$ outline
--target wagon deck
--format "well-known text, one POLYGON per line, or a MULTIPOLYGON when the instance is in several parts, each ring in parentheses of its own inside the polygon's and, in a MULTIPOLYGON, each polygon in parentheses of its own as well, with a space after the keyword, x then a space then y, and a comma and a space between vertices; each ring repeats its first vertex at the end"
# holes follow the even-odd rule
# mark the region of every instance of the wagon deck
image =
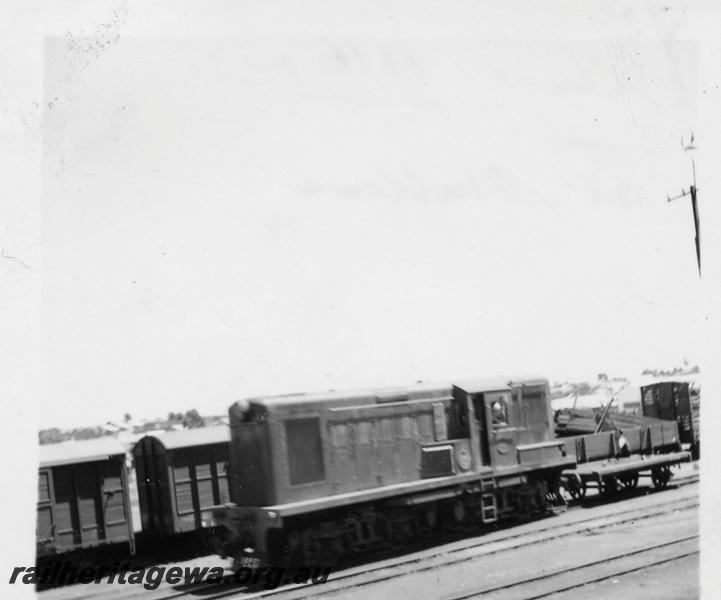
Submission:
POLYGON ((577 465, 574 469, 563 470, 563 475, 580 477, 583 481, 599 479, 605 477, 626 474, 630 472, 642 472, 665 466, 674 466, 684 462, 691 462, 691 452, 682 451, 668 454, 645 456, 637 456, 597 461, 577 465))
POLYGON ((640 477, 649 477, 657 489, 665 488, 672 475, 671 468, 685 462, 690 462, 692 457, 690 452, 684 451, 678 451, 665 454, 649 455, 637 455, 621 458, 614 458, 578 464, 575 468, 563 470, 562 475, 565 482, 565 486, 573 498, 581 498, 585 496, 587 488, 594 488, 604 495, 610 495, 616 492, 620 486, 626 488, 632 489, 636 487, 640 477))

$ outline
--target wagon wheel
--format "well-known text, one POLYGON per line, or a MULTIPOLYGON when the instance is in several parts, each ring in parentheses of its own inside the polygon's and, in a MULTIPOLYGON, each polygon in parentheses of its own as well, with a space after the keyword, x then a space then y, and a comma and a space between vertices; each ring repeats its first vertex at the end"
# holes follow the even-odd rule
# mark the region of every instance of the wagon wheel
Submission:
POLYGON ((586 484, 574 477, 573 478, 569 478, 564 486, 566 490, 569 494, 573 500, 581 500, 585 498, 586 492, 586 484))
POLYGON ((603 477, 599 490, 601 495, 606 497, 610 497, 616 494, 618 490, 618 480, 613 476, 609 476, 607 477, 603 477))
POLYGON ((622 485, 625 489, 632 490, 637 488, 639 477, 638 473, 632 473, 623 475, 619 478, 622 485))
POLYGON ((656 490, 665 489, 667 486, 670 478, 670 474, 667 470, 663 469, 656 469, 652 471, 652 481, 654 486, 656 490))

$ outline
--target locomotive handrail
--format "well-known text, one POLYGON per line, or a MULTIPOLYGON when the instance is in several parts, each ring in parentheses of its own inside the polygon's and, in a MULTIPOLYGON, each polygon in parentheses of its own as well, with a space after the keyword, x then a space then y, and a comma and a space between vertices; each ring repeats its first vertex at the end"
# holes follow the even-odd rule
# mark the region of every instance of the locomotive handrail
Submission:
POLYGON ((380 410, 387 408, 391 408, 399 406, 412 406, 424 404, 432 405, 434 403, 454 400, 452 396, 441 396, 441 397, 410 400, 400 401, 396 402, 378 403, 375 402, 366 404, 349 406, 331 407, 326 410, 330 413, 337 413, 366 408, 374 408, 380 410))

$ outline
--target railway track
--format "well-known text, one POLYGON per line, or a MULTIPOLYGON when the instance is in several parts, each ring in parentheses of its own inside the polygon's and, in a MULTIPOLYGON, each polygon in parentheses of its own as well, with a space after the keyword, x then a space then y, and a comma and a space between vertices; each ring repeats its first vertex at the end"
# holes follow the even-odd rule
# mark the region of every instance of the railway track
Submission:
MULTIPOLYGON (((387 565, 378 565, 358 571, 336 574, 327 584, 286 587, 252 594, 244 594, 244 598, 260 599, 281 596, 286 600, 297 600, 309 596, 318 597, 336 594, 431 570, 438 569, 523 548, 589 532, 596 533, 603 530, 639 522, 672 513, 693 510, 699 506, 698 500, 683 499, 675 502, 657 504, 642 510, 626 510, 603 517, 593 517, 566 524, 546 527, 532 532, 507 535, 487 540, 479 540, 438 551, 428 555, 410 557, 387 565)), ((233 593, 222 593, 211 598, 225 598, 233 593)))
MULTIPOLYGON (((439 569, 476 559, 482 556, 490 556, 589 532, 596 532, 643 521, 675 512, 694 510, 699 504, 697 494, 653 503, 560 523, 557 518, 549 518, 546 524, 529 531, 544 520, 492 532, 471 539, 439 541, 444 547, 416 547, 413 554, 374 557, 375 563, 358 565, 333 574, 325 585, 290 585, 269 590, 238 585, 228 576, 228 583, 179 585, 174 587, 167 585, 150 592, 139 586, 115 586, 102 592, 104 596, 125 600, 140 595, 146 598, 149 592, 155 600, 176 600, 201 595, 206 600, 218 600, 235 596, 249 600, 276 597, 292 600, 340 593, 396 579, 410 574, 439 569)), ((69 588, 41 593, 41 600, 79 600, 93 595, 87 587, 82 586, 74 592, 69 588)), ((659 497, 667 498, 668 490, 659 497)))
POLYGON ((479 588, 450 596, 445 597, 444 600, 468 600, 482 597, 486 600, 500 599, 510 592, 516 600, 537 600, 583 587, 592 584, 642 571, 699 554, 698 541, 700 535, 693 535, 676 540, 647 546, 600 559, 542 574, 538 576, 515 581, 492 587, 479 588))

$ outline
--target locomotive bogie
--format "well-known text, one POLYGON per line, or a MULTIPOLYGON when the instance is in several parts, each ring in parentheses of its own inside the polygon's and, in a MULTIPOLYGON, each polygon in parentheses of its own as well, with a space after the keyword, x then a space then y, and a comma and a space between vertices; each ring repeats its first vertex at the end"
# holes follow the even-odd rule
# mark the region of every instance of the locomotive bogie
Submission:
POLYGON ((512 516, 525 517, 544 512, 563 503, 557 494, 560 480, 559 471, 552 471, 510 478, 490 492, 478 484, 453 488, 447 496, 421 497, 411 495, 392 497, 376 503, 339 506, 332 509, 279 517, 275 511, 267 511, 277 518, 264 518, 257 510, 252 514, 245 509, 227 509, 219 512, 220 520, 225 526, 228 537, 223 542, 225 548, 235 548, 234 558, 236 566, 271 564, 278 565, 317 564, 330 565, 370 551, 396 549, 441 536, 492 526, 498 520, 512 516), (492 494, 494 515, 488 519, 486 497, 492 494), (234 510, 236 519, 230 518, 234 510))

